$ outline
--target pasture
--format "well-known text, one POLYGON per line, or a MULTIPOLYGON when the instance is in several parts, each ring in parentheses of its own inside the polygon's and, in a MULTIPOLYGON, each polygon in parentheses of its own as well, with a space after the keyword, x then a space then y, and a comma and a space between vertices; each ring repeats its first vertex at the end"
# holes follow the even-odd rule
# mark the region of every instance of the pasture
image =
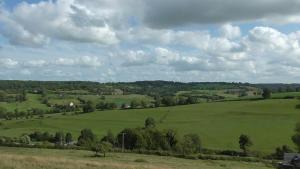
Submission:
POLYGON ((216 102, 182 106, 156 108, 150 109, 123 110, 103 111, 99 111, 92 113, 77 115, 56 115, 39 119, 19 120, 3 121, 0 127, 0 135, 7 136, 19 136, 24 133, 29 133, 35 131, 48 131, 53 133, 57 131, 72 132, 75 137, 77 137, 81 129, 88 128, 92 129, 99 137, 102 136, 109 130, 116 134, 126 127, 143 127, 144 121, 147 117, 153 117, 157 122, 157 127, 161 129, 165 129, 169 128, 176 129, 180 135, 191 133, 199 134, 205 148, 216 149, 226 149, 239 150, 238 140, 239 134, 246 134, 250 136, 254 144, 251 150, 267 153, 273 152, 275 148, 284 144, 294 147, 290 139, 292 135, 296 123, 300 121, 300 110, 295 108, 300 101, 296 99, 274 99, 272 100, 240 101, 216 102))
POLYGON ((14 102, 10 103, 4 102, 0 102, 0 106, 6 108, 8 111, 13 112, 14 112, 15 109, 18 109, 20 111, 25 111, 31 108, 35 108, 47 110, 48 108, 47 106, 41 103, 40 98, 41 100, 41 95, 33 94, 27 94, 27 100, 23 102, 14 102))

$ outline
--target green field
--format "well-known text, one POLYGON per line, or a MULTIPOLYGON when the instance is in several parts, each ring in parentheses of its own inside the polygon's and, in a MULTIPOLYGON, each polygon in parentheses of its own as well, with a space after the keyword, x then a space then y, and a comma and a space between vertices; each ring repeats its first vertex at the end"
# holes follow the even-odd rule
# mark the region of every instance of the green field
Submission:
POLYGON ((277 98, 292 97, 300 97, 300 92, 284 92, 280 93, 274 93, 272 94, 272 98, 277 98))
POLYGON ((191 105, 151 109, 124 110, 104 111, 100 111, 92 113, 80 115, 71 115, 67 116, 59 115, 41 119, 3 121, 3 124, 0 128, 0 135, 11 136, 20 136, 21 134, 36 131, 48 131, 53 132, 60 131, 71 132, 77 137, 81 129, 86 128, 92 129, 97 135, 103 136, 109 129, 116 133, 126 127, 132 127, 143 126, 144 120, 148 117, 154 117, 158 123, 157 127, 162 129, 171 128, 176 129, 180 134, 193 133, 199 134, 205 148, 220 149, 238 149, 238 138, 241 133, 246 134, 250 136, 254 143, 253 150, 268 153, 273 152, 276 147, 285 144, 294 147, 290 139, 296 123, 300 121, 300 110, 295 107, 300 101, 296 99, 276 99, 272 100, 246 101, 239 101, 212 103, 207 103, 191 105))
POLYGON ((45 105, 40 102, 41 95, 33 94, 27 94, 27 100, 23 102, 14 102, 12 103, 0 102, 0 106, 3 107, 4 107, 9 111, 13 112, 16 108, 20 111, 25 111, 29 109, 34 108, 44 109, 45 110, 49 108, 45 105))
POLYGON ((129 154, 109 153, 107 158, 99 158, 93 157, 93 152, 73 150, 57 150, 37 149, 15 148, 0 147, 0 169, 71 169, 158 169, 156 168, 165 169, 183 169, 181 168, 190 169, 239 169, 268 169, 273 168, 268 165, 261 163, 253 163, 229 161, 191 160, 182 159, 170 157, 166 157, 147 155, 129 154), (136 162, 141 160, 144 162, 136 162))

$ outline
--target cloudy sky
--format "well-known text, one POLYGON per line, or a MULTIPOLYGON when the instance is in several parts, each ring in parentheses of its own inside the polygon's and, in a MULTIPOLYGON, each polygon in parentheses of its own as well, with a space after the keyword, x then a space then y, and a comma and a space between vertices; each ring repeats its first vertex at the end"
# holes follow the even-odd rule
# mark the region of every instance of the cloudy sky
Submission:
POLYGON ((39 80, 84 80, 104 82, 151 80, 194 81, 215 81, 238 82, 267 83, 273 82, 290 83, 300 82, 300 0, 165 0, 26 0, 0 0, 0 79, 39 80))

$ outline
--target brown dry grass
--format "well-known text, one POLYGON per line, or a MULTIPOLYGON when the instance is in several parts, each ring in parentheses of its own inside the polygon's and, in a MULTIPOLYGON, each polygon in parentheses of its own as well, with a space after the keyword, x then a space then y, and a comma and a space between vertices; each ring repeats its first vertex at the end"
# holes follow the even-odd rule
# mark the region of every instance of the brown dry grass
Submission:
MULTIPOLYGON (((150 164, 135 164, 137 165, 117 162, 100 162, 84 160, 74 160, 61 158, 49 157, 26 156, 22 155, 0 155, 0 169, 157 169, 158 167, 159 166, 154 166, 150 164)), ((169 169, 169 167, 165 166, 161 166, 158 168, 162 168, 169 169)))
POLYGON ((137 154, 119 153, 109 153, 106 158, 99 158, 93 157, 93 153, 88 151, 70 150, 33 149, 23 148, 0 147, 0 169, 272 169, 271 166, 261 163, 252 163, 233 161, 222 161, 200 160, 190 160, 170 157, 137 154))

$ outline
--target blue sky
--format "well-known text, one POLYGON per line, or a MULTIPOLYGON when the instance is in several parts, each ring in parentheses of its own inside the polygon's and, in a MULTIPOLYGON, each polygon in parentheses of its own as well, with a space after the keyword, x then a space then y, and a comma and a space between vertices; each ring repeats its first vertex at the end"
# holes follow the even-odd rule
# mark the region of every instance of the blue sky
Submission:
POLYGON ((26 0, 4 0, 4 4, 0 9, 0 79, 37 80, 84 80, 104 82, 151 80, 198 81, 213 81, 267 83, 275 82, 286 83, 300 83, 300 77, 300 0, 277 0, 269 1, 255 0, 251 1, 245 0, 151 0, 99 0, 95 1, 79 0, 56 0, 50 1, 26 0))

